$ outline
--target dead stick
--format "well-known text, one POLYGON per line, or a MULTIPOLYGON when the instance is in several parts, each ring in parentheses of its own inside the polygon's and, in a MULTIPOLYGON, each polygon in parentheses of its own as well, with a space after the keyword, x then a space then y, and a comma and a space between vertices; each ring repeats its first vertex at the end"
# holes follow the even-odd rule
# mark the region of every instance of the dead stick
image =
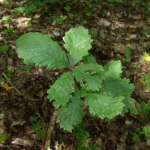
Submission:
POLYGON ((50 147, 52 132, 53 132, 56 120, 56 118, 58 115, 57 111, 54 107, 54 112, 52 116, 49 124, 47 129, 45 133, 45 135, 42 142, 41 150, 51 150, 50 147))
POLYGON ((12 86, 19 94, 21 94, 13 85, 9 80, 4 73, 3 74, 6 79, 12 86))

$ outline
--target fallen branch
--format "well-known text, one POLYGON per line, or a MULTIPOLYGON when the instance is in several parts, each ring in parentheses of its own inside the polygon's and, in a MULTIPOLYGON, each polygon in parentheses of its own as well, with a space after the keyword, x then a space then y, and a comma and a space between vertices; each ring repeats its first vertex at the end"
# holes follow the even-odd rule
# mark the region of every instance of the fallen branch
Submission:
POLYGON ((4 73, 3 74, 6 79, 16 91, 20 94, 21 94, 13 85, 9 80, 4 73))
POLYGON ((55 121, 56 123, 56 118, 58 114, 56 109, 54 107, 54 112, 51 118, 50 122, 46 131, 45 130, 45 135, 42 142, 41 150, 51 150, 50 147, 52 133, 54 129, 55 121))

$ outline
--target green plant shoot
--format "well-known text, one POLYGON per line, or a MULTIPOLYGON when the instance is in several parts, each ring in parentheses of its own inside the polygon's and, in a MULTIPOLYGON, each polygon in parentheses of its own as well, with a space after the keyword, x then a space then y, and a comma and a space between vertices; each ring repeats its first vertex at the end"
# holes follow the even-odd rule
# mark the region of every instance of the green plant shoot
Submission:
POLYGON ((18 56, 19 58, 23 58, 25 64, 30 64, 35 63, 36 66, 42 67, 47 66, 48 71, 49 70, 57 67, 58 69, 67 68, 70 70, 62 75, 60 77, 51 87, 47 92, 49 97, 47 97, 50 101, 54 100, 53 105, 58 110, 58 114, 57 122, 61 121, 60 127, 68 131, 72 131, 73 127, 76 126, 82 122, 83 114, 83 109, 82 107, 84 102, 86 107, 89 107, 90 113, 93 115, 97 115, 101 118, 107 118, 111 119, 115 116, 120 114, 122 115, 129 110, 132 114, 137 114, 137 111, 133 104, 134 104, 135 100, 131 98, 132 91, 134 90, 134 85, 129 83, 129 79, 121 79, 120 74, 122 72, 121 61, 110 61, 107 65, 103 67, 97 63, 94 57, 87 51, 91 49, 92 37, 88 34, 88 30, 81 26, 77 28, 72 28, 67 32, 63 38, 64 42, 65 42, 64 46, 69 53, 62 52, 60 45, 52 40, 48 35, 44 35, 40 33, 36 32, 27 33, 23 35, 16 41, 18 56), (84 64, 76 66, 80 60, 84 60, 84 64), (80 99, 84 97, 84 100, 80 99))
POLYGON ((2 132, 0 135, 0 143, 4 142, 7 138, 7 133, 3 134, 2 132))

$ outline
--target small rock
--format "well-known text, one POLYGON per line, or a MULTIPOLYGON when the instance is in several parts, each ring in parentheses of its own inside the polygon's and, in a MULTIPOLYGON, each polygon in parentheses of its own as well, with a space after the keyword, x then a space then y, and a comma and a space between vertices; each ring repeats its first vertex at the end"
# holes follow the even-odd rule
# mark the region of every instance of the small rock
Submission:
POLYGON ((140 67, 140 63, 138 62, 133 62, 130 64, 130 68, 135 68, 140 67))
POLYGON ((39 14, 34 14, 36 15, 32 18, 36 19, 40 18, 41 15, 39 14))
POLYGON ((114 57, 114 52, 110 52, 109 57, 112 57, 110 58, 114 57))
POLYGON ((11 142, 11 144, 15 144, 19 145, 30 146, 30 147, 34 145, 34 141, 26 139, 25 140, 20 138, 17 138, 11 142))
POLYGON ((108 18, 110 16, 110 12, 107 12, 106 15, 108 18))
POLYGON ((59 36, 60 35, 58 31, 52 31, 55 36, 59 36))
POLYGON ((12 65, 13 64, 13 60, 10 58, 9 57, 7 63, 8 61, 8 65, 12 65))
POLYGON ((104 31, 100 31, 100 35, 102 38, 103 40, 105 37, 104 31))
POLYGON ((0 119, 3 119, 4 115, 2 112, 0 115, 0 119))
POLYGON ((128 135, 128 132, 126 132, 121 136, 120 141, 124 143, 125 143, 126 139, 128 135))
POLYGON ((118 18, 122 18, 123 16, 123 12, 119 13, 116 13, 116 15, 118 18))
POLYGON ((130 39, 136 39, 137 37, 137 35, 135 34, 127 34, 127 37, 130 39))
POLYGON ((117 59, 118 58, 121 58, 121 55, 120 54, 116 54, 117 59))
POLYGON ((147 146, 150 146, 150 139, 147 139, 147 146))
POLYGON ((60 74, 57 72, 55 72, 55 76, 58 76, 60 74))
POLYGON ((54 20, 52 23, 52 26, 56 25, 56 22, 54 20))

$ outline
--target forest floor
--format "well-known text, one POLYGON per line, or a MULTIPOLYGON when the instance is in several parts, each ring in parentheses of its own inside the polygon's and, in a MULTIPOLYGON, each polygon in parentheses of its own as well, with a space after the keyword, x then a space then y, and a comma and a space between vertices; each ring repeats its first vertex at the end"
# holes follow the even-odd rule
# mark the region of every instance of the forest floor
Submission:
MULTIPOLYGON (((73 1, 60 1, 50 5, 50 9, 43 6, 37 6, 36 11, 31 13, 30 17, 26 17, 24 13, 15 13, 10 10, 33 3, 31 2, 16 0, 4 5, 2 4, 3 0, 0 0, 0 28, 0 48, 4 45, 8 45, 9 47, 5 54, 1 48, 0 55, 0 79, 1 83, 0 90, 0 133, 7 134, 7 139, 0 144, 0 149, 26 150, 41 149, 42 143, 32 128, 33 124, 31 121, 31 117, 37 117, 44 125, 45 132, 47 132, 49 122, 54 112, 54 108, 47 98, 47 91, 49 88, 64 71, 56 68, 52 70, 47 70, 46 67, 36 69, 34 65, 25 65, 22 59, 19 59, 17 54, 15 41, 22 35, 29 32, 39 32, 43 34, 47 34, 63 48, 63 42, 62 38, 69 29, 73 27, 83 26, 91 31, 92 38, 93 40, 92 47, 89 51, 96 59, 99 64, 103 66, 113 60, 121 60, 123 72, 121 78, 127 77, 135 87, 132 97, 136 101, 135 106, 138 107, 144 102, 150 105, 150 94, 144 85, 141 83, 142 79, 141 75, 147 74, 145 73, 149 71, 149 62, 143 62, 143 52, 150 53, 150 22, 144 14, 143 11, 142 6, 133 1, 126 1, 126 3, 121 3, 93 2, 93 5, 83 0, 77 2, 73 1), (70 11, 64 9, 67 5, 71 7, 70 11), (5 19, 2 17, 9 17, 10 19, 5 19), (13 85, 18 91, 11 87, 13 85), (8 80, 4 77, 7 76, 8 80)), ((86 144, 91 143, 96 144, 98 150, 150 150, 150 140, 147 139, 144 134, 139 136, 139 141, 135 142, 131 133, 135 133, 136 128, 148 127, 150 124, 150 120, 149 115, 143 116, 142 114, 134 115, 129 112, 123 117, 119 115, 114 118, 109 122, 105 119, 95 118, 91 116, 87 110, 85 110, 85 115, 82 122, 84 130, 88 131, 90 135, 86 144)), ((50 142, 51 140, 50 147, 53 150, 67 150, 76 149, 78 143, 76 137, 71 133, 61 129, 59 123, 54 123, 50 142)), ((148 134, 150 135, 150 130, 148 134)))

